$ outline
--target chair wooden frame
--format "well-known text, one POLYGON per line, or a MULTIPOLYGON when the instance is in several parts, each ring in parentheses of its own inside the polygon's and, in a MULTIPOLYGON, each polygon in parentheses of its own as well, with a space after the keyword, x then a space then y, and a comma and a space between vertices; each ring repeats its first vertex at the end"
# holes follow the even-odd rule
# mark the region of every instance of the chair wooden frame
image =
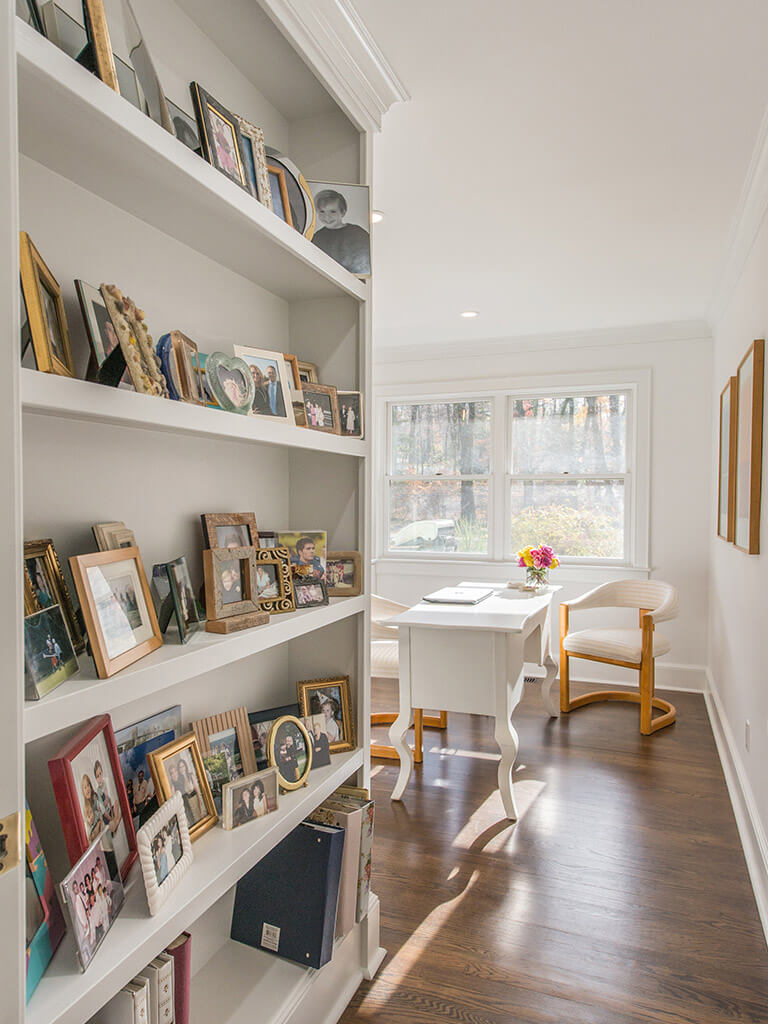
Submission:
MULTIPOLYGON (((437 716, 424 715, 423 709, 414 709, 414 762, 420 765, 423 761, 423 729, 428 727, 444 731, 447 727, 447 711, 443 710, 437 716)), ((391 760, 400 760, 394 746, 375 743, 371 741, 370 749, 372 757, 391 760)), ((371 725, 392 725, 398 716, 397 713, 391 712, 371 713, 371 725)))
POLYGON ((569 606, 563 602, 560 607, 560 707, 562 713, 567 713, 589 704, 604 701, 622 701, 640 705, 640 730, 643 735, 649 735, 673 723, 676 718, 676 709, 670 702, 655 696, 654 620, 652 610, 639 608, 639 625, 642 632, 641 662, 636 663, 565 651, 564 643, 569 631, 569 606), (621 690, 603 690, 593 691, 576 698, 570 698, 570 658, 578 658, 617 666, 639 672, 639 693, 621 690), (662 711, 661 716, 653 717, 653 709, 662 711))

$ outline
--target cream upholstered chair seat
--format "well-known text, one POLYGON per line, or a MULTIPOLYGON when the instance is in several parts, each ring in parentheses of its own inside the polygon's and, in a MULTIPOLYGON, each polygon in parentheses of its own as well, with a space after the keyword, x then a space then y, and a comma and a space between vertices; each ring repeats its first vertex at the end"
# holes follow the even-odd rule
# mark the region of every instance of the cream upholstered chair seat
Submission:
MULTIPOLYGON (((568 653, 628 662, 639 664, 642 658, 643 635, 641 629, 597 628, 568 633, 564 641, 564 648, 568 653)), ((653 642, 653 658, 669 653, 671 645, 667 638, 654 631, 653 642)))

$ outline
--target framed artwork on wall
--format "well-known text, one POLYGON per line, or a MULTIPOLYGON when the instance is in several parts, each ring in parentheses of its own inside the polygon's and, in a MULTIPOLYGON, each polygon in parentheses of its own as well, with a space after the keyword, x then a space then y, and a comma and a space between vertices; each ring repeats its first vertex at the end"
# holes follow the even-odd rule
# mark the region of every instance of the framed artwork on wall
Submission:
POLYGON ((737 409, 735 483, 735 514, 734 543, 737 548, 749 554, 758 554, 760 549, 760 523, 763 423, 764 340, 760 339, 753 342, 739 366, 737 377, 737 409))
POLYGON ((718 495, 718 536, 727 541, 734 541, 735 511, 735 488, 736 440, 738 396, 737 391, 737 378, 732 376, 720 396, 719 457, 718 495))

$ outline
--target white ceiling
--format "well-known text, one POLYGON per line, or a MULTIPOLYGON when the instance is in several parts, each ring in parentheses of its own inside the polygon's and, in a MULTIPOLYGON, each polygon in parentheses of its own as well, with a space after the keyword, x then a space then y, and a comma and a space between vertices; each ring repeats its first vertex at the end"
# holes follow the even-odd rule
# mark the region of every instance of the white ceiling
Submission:
POLYGON ((375 342, 377 347, 478 340, 705 318, 728 246, 729 235, 768 96, 768 3, 761 0, 476 0, 354 0, 363 20, 411 94, 411 102, 392 107, 376 140, 374 204, 386 217, 375 229, 375 342), (467 308, 481 311, 475 320, 462 320, 458 314, 467 308))

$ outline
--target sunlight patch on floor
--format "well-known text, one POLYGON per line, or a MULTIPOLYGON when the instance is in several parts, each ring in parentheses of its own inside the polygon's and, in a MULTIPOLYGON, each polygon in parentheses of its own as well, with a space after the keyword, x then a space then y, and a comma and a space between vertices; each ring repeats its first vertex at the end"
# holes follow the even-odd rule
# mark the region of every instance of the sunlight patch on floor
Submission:
MULTIPOLYGON (((476 848, 478 839, 495 823, 502 823, 505 817, 500 792, 496 789, 475 811, 453 841, 452 847, 467 850, 476 848)), ((486 842, 482 844, 482 849, 491 852, 496 852, 504 848, 514 836, 514 826, 522 820, 546 787, 546 783, 532 779, 525 779, 514 782, 514 794, 519 816, 516 822, 508 822, 508 828, 502 827, 498 834, 490 836, 486 842)))
POLYGON ((449 756, 454 756, 499 762, 500 758, 500 754, 496 753, 462 750, 454 748, 438 747, 436 746, 429 749, 428 753, 434 753, 449 756))

